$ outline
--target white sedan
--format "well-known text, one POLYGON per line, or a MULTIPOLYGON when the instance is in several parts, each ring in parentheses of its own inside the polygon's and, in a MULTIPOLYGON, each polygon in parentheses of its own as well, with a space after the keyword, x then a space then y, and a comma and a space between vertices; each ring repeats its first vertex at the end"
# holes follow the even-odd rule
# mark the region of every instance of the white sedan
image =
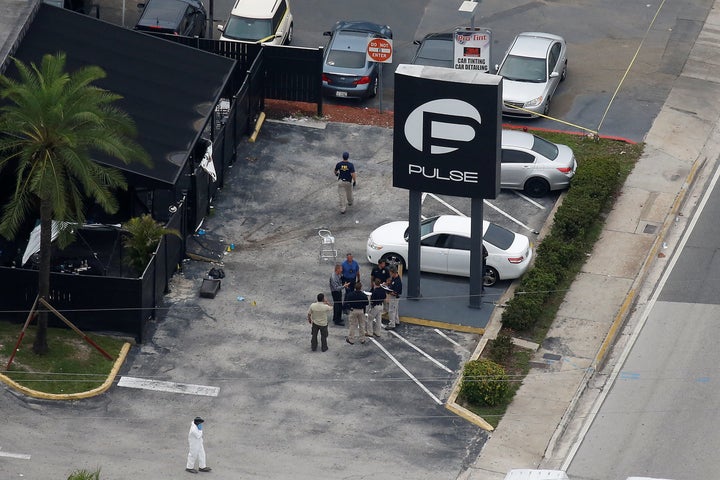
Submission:
MULTIPOLYGON (((443 215, 427 219, 421 222, 421 271, 469 277, 470 271, 470 234, 471 218, 454 215, 443 215)), ((532 246, 528 237, 510 231, 493 223, 483 221, 483 243, 487 253, 484 281, 484 286, 490 286, 500 280, 519 278, 528 268, 533 255, 532 246)), ((408 221, 396 221, 384 225, 374 230, 368 238, 366 250, 368 260, 375 265, 381 258, 390 264, 401 264, 404 268, 413 267, 407 264, 408 252, 408 221)))

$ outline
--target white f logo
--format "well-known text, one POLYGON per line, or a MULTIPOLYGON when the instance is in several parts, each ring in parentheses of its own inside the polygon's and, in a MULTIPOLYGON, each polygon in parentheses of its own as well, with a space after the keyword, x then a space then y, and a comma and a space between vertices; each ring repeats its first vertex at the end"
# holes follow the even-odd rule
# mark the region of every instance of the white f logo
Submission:
POLYGON ((481 116, 477 109, 467 102, 455 99, 438 99, 426 103, 413 110, 407 118, 404 127, 404 134, 409 144, 416 149, 424 153, 435 154, 447 154, 455 151, 465 143, 472 141, 475 137, 477 129, 481 123, 481 116))

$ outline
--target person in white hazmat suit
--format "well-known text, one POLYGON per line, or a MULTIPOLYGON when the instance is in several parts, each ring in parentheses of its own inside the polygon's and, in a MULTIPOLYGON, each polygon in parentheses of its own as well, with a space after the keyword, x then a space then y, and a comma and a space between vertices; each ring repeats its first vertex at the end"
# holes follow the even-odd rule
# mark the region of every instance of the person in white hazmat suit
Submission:
POLYGON ((203 444, 203 425, 204 421, 201 417, 197 417, 192 421, 188 436, 189 450, 186 467, 186 471, 195 474, 199 472, 210 472, 211 468, 206 465, 206 457, 203 444), (198 463, 200 469, 195 469, 196 462, 198 463))

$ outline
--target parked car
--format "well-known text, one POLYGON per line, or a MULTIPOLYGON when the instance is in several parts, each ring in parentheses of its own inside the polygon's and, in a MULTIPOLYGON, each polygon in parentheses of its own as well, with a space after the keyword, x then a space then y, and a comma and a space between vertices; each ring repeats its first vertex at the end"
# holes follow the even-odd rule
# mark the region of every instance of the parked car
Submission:
POLYGON ((452 68, 454 67, 454 33, 429 33, 421 40, 413 41, 418 47, 411 63, 414 64, 452 68))
POLYGON ((289 0, 236 0, 229 17, 225 24, 216 26, 221 33, 221 40, 229 40, 263 43, 278 45, 291 43, 293 36, 293 17, 290 11, 289 0))
MULTIPOLYGON (((469 277, 470 272, 471 218, 457 215, 443 215, 426 219, 421 222, 421 271, 469 277)), ((518 278, 527 270, 533 255, 532 246, 528 237, 511 231, 487 221, 483 221, 483 244, 488 254, 485 260, 484 285, 490 286, 501 280, 518 278)), ((375 265, 381 259, 391 264, 399 264, 406 268, 414 268, 408 264, 408 221, 396 221, 381 226, 374 230, 368 238, 366 249, 367 259, 375 265)))
POLYGON ((568 188, 577 168, 577 163, 572 149, 568 146, 551 142, 531 133, 515 130, 502 130, 501 160, 501 188, 524 190, 529 196, 538 197, 546 195, 549 191, 568 188))
POLYGON ((502 114, 509 116, 532 118, 549 113, 550 102, 559 83, 565 79, 567 74, 567 53, 566 42, 562 37, 546 33, 534 32, 524 32, 516 36, 497 70, 497 74, 503 76, 503 101, 502 114), (523 110, 513 107, 519 107, 523 110))
POLYGON ((369 39, 376 38, 383 38, 392 39, 392 31, 389 26, 363 21, 338 21, 332 31, 326 31, 323 35, 331 37, 324 52, 322 80, 323 94, 338 97, 367 98, 377 95, 379 82, 378 77, 382 64, 366 60, 366 50, 369 39))
POLYGON ((207 21, 207 16, 205 8, 201 0, 147 0, 147 3, 138 3, 138 7, 143 10, 134 30, 157 32, 192 37, 205 37, 207 21))

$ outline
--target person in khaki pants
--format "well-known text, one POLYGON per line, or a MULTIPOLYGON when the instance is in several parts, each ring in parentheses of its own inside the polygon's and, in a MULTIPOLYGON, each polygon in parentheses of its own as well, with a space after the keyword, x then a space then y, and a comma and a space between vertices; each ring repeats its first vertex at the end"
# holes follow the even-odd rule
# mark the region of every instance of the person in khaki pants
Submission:
POLYGON ((353 203, 353 188, 356 183, 356 173, 353 163, 349 162, 349 152, 343 152, 342 157, 342 161, 338 162, 335 167, 334 173, 338 178, 338 187, 339 205, 340 213, 345 214, 347 206, 351 206, 353 203))
POLYGON ((375 278, 373 288, 372 286, 370 301, 370 310, 368 315, 365 335, 368 336, 380 337, 380 332, 385 300, 387 295, 385 290, 381 284, 380 278, 375 278))
POLYGON ((367 296, 362 290, 362 283, 356 282, 354 290, 346 294, 345 299, 345 304, 350 310, 348 318, 348 335, 345 341, 351 345, 355 343, 355 337, 356 331, 364 345, 365 341, 365 334, 366 328, 365 321, 366 323, 365 311, 369 303, 367 296))
POLYGON ((393 267, 390 271, 391 277, 388 281, 388 286, 391 291, 388 292, 389 303, 388 308, 388 325, 384 328, 387 330, 393 330, 400 324, 399 315, 399 299, 402 293, 402 280, 398 273, 397 268, 393 267))

